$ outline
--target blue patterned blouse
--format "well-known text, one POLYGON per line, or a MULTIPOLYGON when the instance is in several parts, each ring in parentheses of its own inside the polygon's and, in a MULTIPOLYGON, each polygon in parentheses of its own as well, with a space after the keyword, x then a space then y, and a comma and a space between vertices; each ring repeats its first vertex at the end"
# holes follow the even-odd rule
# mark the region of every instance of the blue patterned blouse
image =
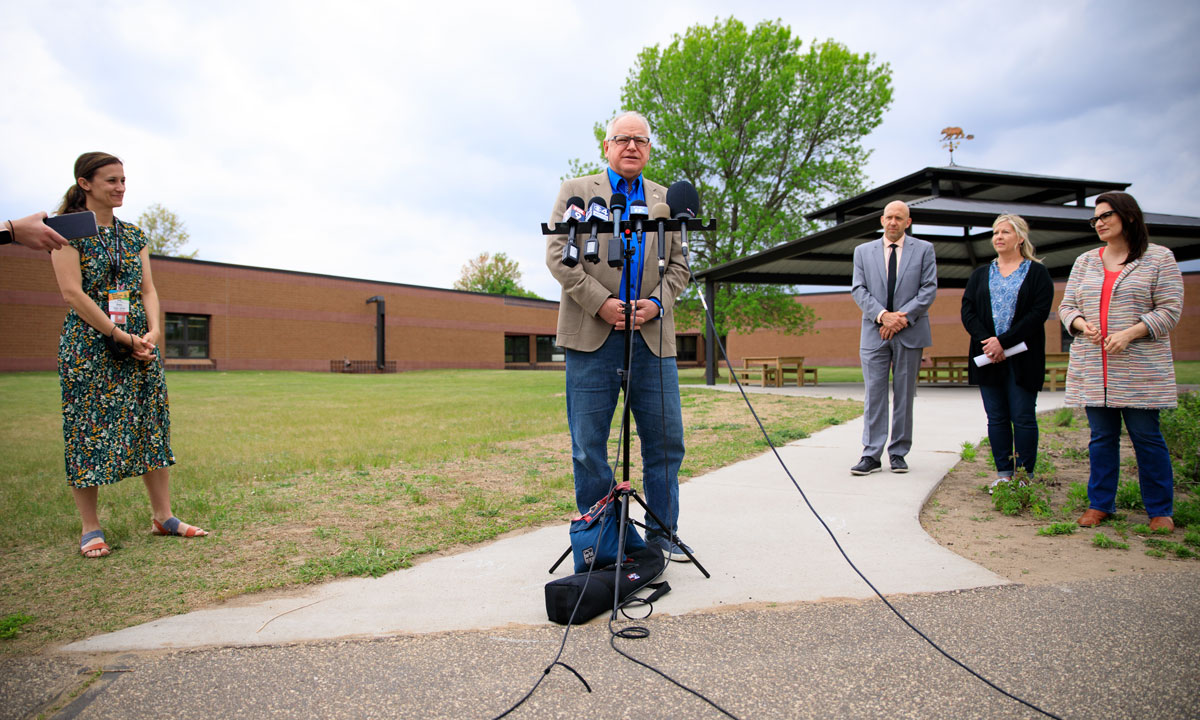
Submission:
POLYGON ((1001 275, 997 260, 992 261, 989 273, 989 287, 995 331, 998 336, 1009 330, 1014 316, 1018 293, 1030 267, 1030 260, 1024 259, 1015 271, 1007 277, 1001 275))

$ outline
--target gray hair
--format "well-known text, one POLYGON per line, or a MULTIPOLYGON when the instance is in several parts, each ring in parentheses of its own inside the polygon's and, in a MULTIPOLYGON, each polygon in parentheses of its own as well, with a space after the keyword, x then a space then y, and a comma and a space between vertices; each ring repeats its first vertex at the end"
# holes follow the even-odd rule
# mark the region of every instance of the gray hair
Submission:
POLYGON ((1029 224, 1021 217, 1014 214, 1001 214, 994 221, 992 227, 994 231, 1002 223, 1008 223, 1022 241, 1020 247, 1020 253, 1023 258, 1039 262, 1041 262, 1034 256, 1035 250, 1029 236, 1029 224))
POLYGON ((641 122, 646 129, 647 135, 650 135, 650 125, 647 119, 641 113, 634 111, 627 111, 617 115, 611 119, 606 128, 605 139, 610 139, 613 135, 614 128, 617 122, 623 119, 631 117, 635 118, 641 122))

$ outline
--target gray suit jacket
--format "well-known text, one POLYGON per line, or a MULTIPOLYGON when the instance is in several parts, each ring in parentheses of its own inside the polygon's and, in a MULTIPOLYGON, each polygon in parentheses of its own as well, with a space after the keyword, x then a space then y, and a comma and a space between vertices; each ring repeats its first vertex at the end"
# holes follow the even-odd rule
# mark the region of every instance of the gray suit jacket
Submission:
MULTIPOLYGON (((560 262, 567 235, 547 235, 546 262, 551 273, 562 287, 557 328, 557 344, 566 348, 590 352, 600 348, 614 327, 599 318, 597 312, 608 297, 618 297, 622 270, 607 265, 609 234, 600 234, 599 239, 600 263, 587 263, 580 253, 580 262, 571 269, 560 262)), ((647 345, 657 355, 674 358, 676 351, 673 306, 676 298, 686 288, 690 275, 684 260, 678 233, 666 233, 665 240, 666 269, 660 284, 657 267, 658 249, 657 233, 647 230, 645 237, 641 298, 656 298, 664 308, 660 316, 642 326, 640 331, 647 345), (659 353, 660 322, 662 327, 662 349, 659 353)), ((578 196, 586 202, 596 195, 608 201, 613 193, 606 172, 571 179, 563 182, 550 214, 550 224, 560 223, 569 197, 578 196)), ((666 199, 666 188, 643 178, 647 205, 651 208, 666 199)), ((575 240, 582 246, 585 234, 575 240)))
MULTIPOLYGON (((894 310, 907 312, 908 325, 895 336, 905 348, 924 348, 932 344, 930 324, 927 313, 936 296, 937 282, 936 260, 932 243, 906 235, 897 271, 897 279, 894 297, 894 310)), ((852 297, 863 312, 860 349, 876 349, 885 343, 879 335, 879 324, 874 320, 886 306, 887 292, 887 269, 884 259, 883 244, 885 240, 881 238, 857 246, 854 251, 853 266, 852 297)))

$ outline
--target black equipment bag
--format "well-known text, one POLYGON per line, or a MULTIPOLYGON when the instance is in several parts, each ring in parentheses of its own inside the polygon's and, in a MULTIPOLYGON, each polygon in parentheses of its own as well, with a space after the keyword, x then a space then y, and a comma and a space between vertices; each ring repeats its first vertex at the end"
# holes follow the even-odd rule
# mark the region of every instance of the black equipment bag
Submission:
MULTIPOLYGON (((545 598, 548 620, 559 624, 583 623, 612 609, 614 594, 614 567, 610 565, 603 568, 594 568, 590 575, 584 572, 555 580, 545 585, 545 598)), ((649 584, 662 573, 665 563, 661 550, 653 546, 630 551, 620 574, 619 602, 623 603, 632 595, 649 584)), ((648 600, 657 599, 670 590, 670 586, 662 582, 648 600)))

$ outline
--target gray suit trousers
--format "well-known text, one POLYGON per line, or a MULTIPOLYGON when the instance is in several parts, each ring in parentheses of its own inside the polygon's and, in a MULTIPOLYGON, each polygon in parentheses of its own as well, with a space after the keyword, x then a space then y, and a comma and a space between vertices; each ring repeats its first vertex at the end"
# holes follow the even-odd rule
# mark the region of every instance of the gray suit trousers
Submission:
POLYGON ((923 349, 905 347, 894 337, 889 341, 874 349, 860 348, 860 360, 864 375, 865 393, 865 410, 863 438, 863 455, 879 460, 887 443, 888 455, 905 456, 912 447, 913 405, 923 349), (892 376, 891 441, 888 445, 888 385, 889 369, 892 376))

